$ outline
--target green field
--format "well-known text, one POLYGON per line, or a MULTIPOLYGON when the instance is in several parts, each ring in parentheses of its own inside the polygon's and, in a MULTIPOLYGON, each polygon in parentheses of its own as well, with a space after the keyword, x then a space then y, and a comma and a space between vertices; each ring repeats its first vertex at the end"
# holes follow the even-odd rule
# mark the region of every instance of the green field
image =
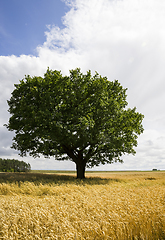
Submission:
POLYGON ((30 173, 0 173, 0 239, 40 239, 83 240, 87 239, 92 240, 116 239, 120 240, 151 239, 165 239, 165 171, 160 171, 140 172, 136 171, 120 172, 86 172, 86 179, 82 180, 76 179, 76 172, 72 171, 33 171, 30 173))

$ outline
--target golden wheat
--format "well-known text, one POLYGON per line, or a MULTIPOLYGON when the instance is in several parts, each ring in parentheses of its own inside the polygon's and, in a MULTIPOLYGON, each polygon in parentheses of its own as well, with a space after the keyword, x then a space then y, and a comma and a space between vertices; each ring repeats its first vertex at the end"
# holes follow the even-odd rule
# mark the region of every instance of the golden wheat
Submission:
MULTIPOLYGON (((9 174, 2 178, 0 182, 0 239, 11 240, 22 239, 77 240, 83 240, 87 239, 92 240, 106 240, 111 239, 116 240, 143 239, 154 240, 165 239, 165 172, 149 173, 144 173, 103 173, 102 178, 95 173, 95 178, 88 178, 83 181, 77 180, 73 177, 65 177, 56 175, 36 174, 9 174)), ((94 176, 91 172, 88 176, 94 176)))

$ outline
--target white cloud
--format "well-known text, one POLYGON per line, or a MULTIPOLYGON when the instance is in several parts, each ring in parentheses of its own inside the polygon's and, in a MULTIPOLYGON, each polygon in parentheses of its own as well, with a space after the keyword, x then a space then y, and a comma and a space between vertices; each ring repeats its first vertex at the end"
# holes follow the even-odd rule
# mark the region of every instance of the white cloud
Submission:
MULTIPOLYGON (((165 17, 164 13, 165 9, 165 2, 154 0, 89 0, 77 0, 73 1, 66 1, 71 7, 70 11, 63 17, 63 22, 66 27, 62 29, 55 26, 49 26, 46 35, 47 40, 43 45, 37 47, 38 56, 27 56, 23 55, 19 57, 14 56, 0 57, 0 79, 1 83, 0 94, 0 101, 1 113, 0 124, 6 122, 8 118, 6 100, 9 99, 14 83, 23 78, 25 74, 36 75, 43 75, 48 66, 53 69, 62 70, 62 74, 68 74, 69 69, 80 67, 84 72, 89 69, 102 75, 107 76, 109 80, 118 79, 124 87, 128 87, 128 100, 130 108, 136 106, 138 111, 145 115, 144 125, 145 129, 144 133, 139 139, 139 144, 136 156, 131 156, 125 157, 125 163, 121 165, 104 166, 102 169, 112 169, 118 167, 118 169, 130 169, 165 168, 164 156, 165 134, 165 115, 164 108, 165 96, 164 92, 165 86, 165 73, 164 69, 165 63, 165 34, 164 27, 165 17)), ((35 165, 34 161, 29 160, 33 162, 33 168, 40 168, 37 160, 35 165)), ((6 137, 10 140, 11 136, 6 129, 6 137)), ((56 163, 59 167, 64 163, 56 163)), ((42 167, 46 166, 43 163, 42 167)))

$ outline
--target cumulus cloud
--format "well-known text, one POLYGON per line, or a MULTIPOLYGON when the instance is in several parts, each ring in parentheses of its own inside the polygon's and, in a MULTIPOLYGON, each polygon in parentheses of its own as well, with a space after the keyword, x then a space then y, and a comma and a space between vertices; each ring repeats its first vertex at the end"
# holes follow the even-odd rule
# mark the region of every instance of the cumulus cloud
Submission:
MULTIPOLYGON (((103 76, 107 76, 109 80, 118 79, 124 87, 128 88, 128 100, 130 108, 136 106, 138 111, 145 115, 144 124, 145 130, 143 135, 139 139, 139 145, 135 156, 128 156, 124 157, 125 163, 121 165, 117 165, 105 166, 104 169, 140 169, 165 168, 164 157, 165 153, 164 149, 165 141, 165 112, 163 111, 165 99, 164 91, 165 87, 165 75, 164 71, 165 61, 165 48, 164 44, 165 40, 164 24, 165 18, 164 14, 165 8, 165 2, 154 0, 147 1, 139 0, 74 0, 70 1, 65 1, 70 7, 70 9, 63 18, 63 23, 65 27, 61 29, 54 25, 48 27, 45 43, 37 47, 38 56, 31 56, 23 55, 19 57, 14 56, 0 57, 0 79, 1 83, 0 94, 0 102, 1 112, 0 125, 7 121, 8 117, 6 100, 9 99, 14 83, 18 83, 18 80, 23 78, 25 74, 36 75, 43 75, 48 66, 53 69, 62 70, 62 74, 68 74, 69 70, 80 66, 83 72, 91 69, 93 73, 96 71, 103 76)), ((11 136, 6 130, 2 130, 6 133, 6 144, 1 143, 2 147, 7 147, 7 143, 11 142, 11 136)), ((34 168, 39 168, 38 161, 34 162, 31 158, 34 168)), ((58 163, 58 167, 63 168, 63 163, 58 163)), ((42 168, 47 167, 43 160, 42 168)), ((49 165, 54 164, 52 159, 49 165)), ((64 165, 68 168, 72 165, 64 165)))

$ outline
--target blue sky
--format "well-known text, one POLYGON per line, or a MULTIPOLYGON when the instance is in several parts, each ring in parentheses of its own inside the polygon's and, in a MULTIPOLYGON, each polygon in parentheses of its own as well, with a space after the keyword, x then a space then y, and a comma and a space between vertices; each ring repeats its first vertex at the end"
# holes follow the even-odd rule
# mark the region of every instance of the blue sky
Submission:
POLYGON ((22 54, 30 54, 34 55, 36 54, 35 50, 38 45, 42 44, 46 39, 44 33, 47 29, 47 25, 56 25, 62 28, 63 26, 62 21, 62 17, 68 9, 65 3, 59 0, 27 0, 29 1, 21 0, 1 0, 0 3, 0 54, 5 56, 14 54, 14 55, 18 56, 22 54))
MULTIPOLYGON (((121 84, 124 88, 128 88, 127 95, 127 99, 130 108, 137 107, 137 110, 145 116, 143 123, 145 131, 138 139, 138 146, 136 149, 136 155, 123 156, 124 164, 118 164, 106 165, 95 168, 97 170, 150 170, 154 168, 161 169, 165 169, 165 113, 164 109, 165 97, 165 14, 165 0, 151 0, 149 1, 139 0, 64 0, 0 0, 0 107, 1 111, 0 120, 0 158, 9 158, 22 159, 15 150, 11 149, 13 133, 9 132, 3 125, 8 122, 9 116, 7 102, 10 97, 16 83, 23 79, 25 75, 38 76, 43 76, 49 66, 53 70, 61 70, 63 75, 68 75, 70 69, 74 69, 80 67, 84 73, 90 69, 93 75, 97 71, 100 75, 105 76, 110 80, 118 79, 121 84)), ((75 165, 71 162, 59 162, 52 159, 44 159, 44 156, 37 160, 28 156, 22 160, 30 163, 33 169, 75 169, 75 165)))

